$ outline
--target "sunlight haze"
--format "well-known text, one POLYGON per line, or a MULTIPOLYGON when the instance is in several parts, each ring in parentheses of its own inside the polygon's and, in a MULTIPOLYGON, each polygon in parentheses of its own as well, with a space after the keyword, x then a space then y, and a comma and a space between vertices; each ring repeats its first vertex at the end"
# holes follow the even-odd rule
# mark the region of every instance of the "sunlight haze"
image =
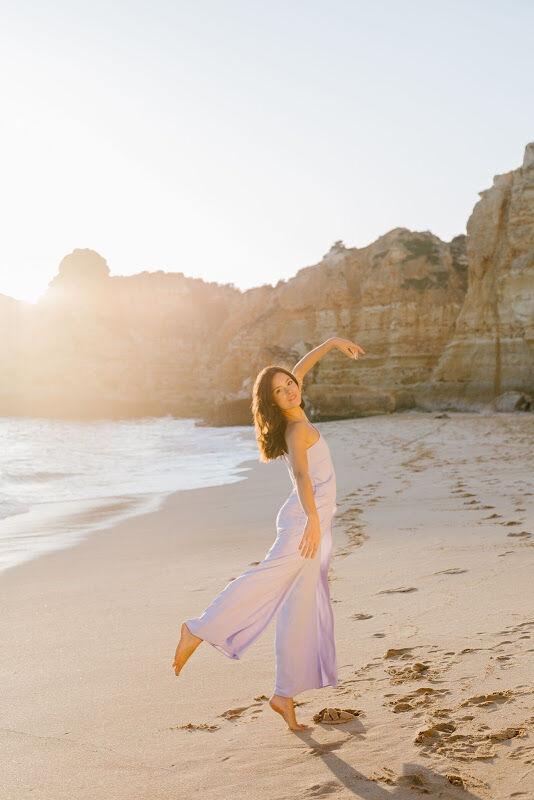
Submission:
POLYGON ((246 288, 289 278, 301 268, 318 262, 336 240, 361 248, 396 226, 430 231, 447 241, 462 232, 480 191, 490 187, 494 175, 517 168, 534 130, 534 112, 531 98, 533 6, 524 2, 379 3, 345 2, 156 2, 31 3, 1 4, 0 53, 3 98, 0 293, 34 302, 57 272, 60 260, 75 248, 93 248, 107 260, 112 275, 163 270, 246 288))

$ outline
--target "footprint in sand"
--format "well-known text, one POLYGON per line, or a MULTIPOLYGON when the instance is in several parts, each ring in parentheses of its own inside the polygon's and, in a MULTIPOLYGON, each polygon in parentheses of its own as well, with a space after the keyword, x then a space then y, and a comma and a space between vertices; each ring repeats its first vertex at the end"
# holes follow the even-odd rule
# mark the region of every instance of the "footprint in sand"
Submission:
POLYGON ((489 790, 489 784, 482 780, 471 775, 460 774, 457 770, 453 773, 447 773, 445 777, 448 783, 465 790, 473 789, 474 790, 489 790))
POLYGON ((415 662, 414 664, 403 667, 388 667, 386 671, 390 677, 390 683, 393 685, 424 679, 431 682, 439 677, 439 673, 435 670, 430 668, 429 664, 421 662, 415 662))
POLYGON ((366 676, 367 672, 375 670, 380 666, 377 659, 373 659, 373 660, 362 666, 354 670, 354 675, 358 676, 352 679, 348 679, 343 682, 346 684, 350 684, 362 681, 374 681, 375 678, 366 676))
MULTIPOLYGON (((336 525, 341 524, 347 540, 345 544, 335 550, 334 558, 343 558, 351 554, 352 550, 356 547, 361 547, 370 536, 364 533, 364 526, 359 520, 359 516, 363 510, 358 506, 350 506, 336 515, 336 525)), ((355 492, 345 496, 343 502, 346 502, 355 492)))
POLYGON ((506 535, 509 537, 518 537, 529 538, 533 535, 531 533, 526 531, 521 531, 523 532, 511 532, 506 535))
POLYGON ((529 620, 531 621, 525 621, 521 623, 520 623, 514 627, 511 626, 510 628, 513 632, 522 631, 523 628, 533 628, 534 626, 534 620, 529 620))
POLYGON ((217 725, 211 725, 207 723, 194 724, 192 723, 188 723, 180 726, 172 726, 168 729, 172 730, 183 729, 192 731, 199 730, 215 731, 220 727, 217 725))
POLYGON ((434 575, 443 574, 461 574, 467 572, 467 571, 468 570, 457 567, 453 568, 442 570, 433 573, 434 575))
POLYGON ((406 647, 404 648, 389 648, 386 652, 383 657, 384 659, 395 658, 403 656, 407 657, 404 655, 412 652, 412 647, 406 647))
POLYGON ((504 690, 498 691, 489 694, 479 695, 469 698, 460 704, 460 707, 477 706, 482 707, 509 702, 514 699, 514 695, 515 693, 510 690, 504 690))
POLYGON ((467 729, 463 734, 459 729, 461 722, 438 722, 424 730, 419 731, 414 741, 427 754, 433 753, 451 759, 466 761, 474 761, 494 758, 497 754, 497 746, 512 739, 525 736, 527 731, 527 726, 508 727, 493 731, 489 730, 485 725, 479 727, 477 733, 467 729))
POLYGON ((407 593, 419 590, 415 587, 398 587, 393 589, 381 590, 375 594, 380 594, 401 593, 407 593))
POLYGON ((351 616, 351 619, 358 620, 365 620, 370 619, 374 616, 373 615, 362 613, 356 613, 351 616))
POLYGON ((380 770, 375 770, 370 777, 369 780, 375 782, 385 783, 388 785, 394 785, 394 779, 395 773, 389 767, 383 766, 378 769, 380 770))
POLYGON ((302 795, 303 798, 321 798, 334 794, 339 791, 339 783, 333 780, 320 784, 312 784, 302 795))
MULTIPOLYGON (((509 752, 508 757, 509 758, 522 761, 525 765, 530 765, 534 764, 534 747, 525 745, 520 745, 509 752)), ((527 797, 526 793, 516 793, 510 796, 522 796, 527 797)))
MULTIPOLYGON (((431 706, 433 702, 439 699, 446 694, 450 694, 449 690, 445 689, 435 689, 431 687, 421 687, 414 691, 404 696, 398 696, 384 705, 391 708, 394 713, 401 713, 431 706)), ((440 713, 444 714, 447 710, 441 708, 440 713)))
POLYGON ((248 705, 249 706, 238 707, 225 711, 218 716, 224 718, 228 720, 239 719, 242 717, 242 713, 252 708, 252 714, 256 714, 263 710, 262 707, 262 700, 267 699, 265 695, 261 695, 261 700, 258 702, 248 705))
MULTIPOLYGON (((504 629, 488 635, 499 636, 507 636, 507 638, 491 645, 488 649, 495 654, 494 658, 501 670, 506 670, 516 665, 518 661, 527 653, 534 652, 534 648, 528 648, 524 646, 531 642, 532 636, 534 632, 534 620, 529 620, 510 626, 504 629)), ((516 687, 516 694, 525 694, 526 692, 518 690, 525 688, 521 685, 516 687)))
POLYGON ((244 711, 248 710, 248 705, 243 707, 239 707, 222 712, 219 716, 228 719, 232 719, 240 717, 244 711))
POLYGON ((397 777, 394 785, 416 790, 423 794, 428 794, 433 793, 429 783, 424 778, 422 775, 415 773, 410 773, 397 777))

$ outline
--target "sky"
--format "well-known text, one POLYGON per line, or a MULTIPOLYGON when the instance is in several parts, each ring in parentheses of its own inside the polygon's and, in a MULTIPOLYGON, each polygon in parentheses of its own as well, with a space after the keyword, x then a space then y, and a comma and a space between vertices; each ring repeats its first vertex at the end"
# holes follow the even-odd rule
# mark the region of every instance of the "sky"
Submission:
POLYGON ((0 133, 0 293, 34 303, 57 273, 60 260, 75 248, 92 248, 106 259, 113 276, 161 270, 247 288, 290 278, 300 269, 318 262, 337 239, 349 247, 364 247, 395 227, 432 232, 445 241, 462 233, 480 191, 492 186, 493 176, 520 167, 527 142, 534 140, 534 105, 532 98, 534 5, 527 0, 365 1, 222 0, 76 1, 0 0, 0 75, 2 106, 0 133))

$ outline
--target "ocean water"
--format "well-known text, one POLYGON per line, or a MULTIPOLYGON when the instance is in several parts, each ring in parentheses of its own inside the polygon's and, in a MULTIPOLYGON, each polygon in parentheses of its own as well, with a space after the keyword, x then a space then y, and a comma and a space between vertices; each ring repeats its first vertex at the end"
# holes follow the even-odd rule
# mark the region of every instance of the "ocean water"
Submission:
POLYGON ((245 479, 248 468, 239 466, 245 460, 258 460, 259 454, 252 427, 213 428, 195 425, 195 419, 175 419, 169 416, 131 420, 80 422, 60 421, 37 418, 0 418, 0 572, 49 551, 71 546, 94 530, 107 527, 122 519, 157 509, 168 494, 175 491, 231 483, 245 479))

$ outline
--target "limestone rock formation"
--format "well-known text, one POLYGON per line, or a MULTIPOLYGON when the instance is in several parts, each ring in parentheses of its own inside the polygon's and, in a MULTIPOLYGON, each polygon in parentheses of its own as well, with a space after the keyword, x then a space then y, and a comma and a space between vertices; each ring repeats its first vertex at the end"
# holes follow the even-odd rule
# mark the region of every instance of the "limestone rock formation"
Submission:
POLYGON ((304 386, 306 409, 312 419, 338 418, 416 408, 430 409, 449 408, 533 409, 534 375, 534 143, 527 146, 522 168, 495 177, 493 187, 483 192, 467 224, 467 232, 446 243, 430 232, 395 228, 364 248, 349 248, 338 240, 317 264, 300 269, 293 278, 241 292, 231 284, 208 283, 179 273, 145 272, 132 276, 111 276, 106 260, 93 250, 76 250, 64 258, 44 297, 34 306, 0 295, 0 414, 75 418, 118 417, 173 414, 201 419, 210 424, 250 424, 250 393, 256 373, 268 363, 278 363, 290 368, 309 350, 332 335, 349 338, 362 346, 367 353, 355 363, 334 349, 307 374, 304 386))
POLYGON ((246 302, 220 331, 226 345, 213 369, 216 382, 244 399, 249 396, 254 375, 267 363, 282 363, 290 367, 306 352, 329 337, 336 335, 352 339, 362 345, 367 354, 356 363, 350 361, 337 350, 330 352, 306 377, 305 387, 309 410, 316 419, 386 412, 413 406, 415 402, 411 387, 428 379, 453 331, 467 289, 467 264, 465 256, 465 236, 456 237, 449 245, 429 232, 416 233, 397 227, 366 248, 346 248, 338 241, 317 265, 301 269, 290 281, 281 281, 270 291, 252 289, 245 293, 246 302))
POLYGON ((492 188, 479 193, 481 198, 475 206, 467 223, 468 291, 451 340, 445 348, 431 377, 428 387, 421 387, 416 396, 423 405, 428 401, 460 408, 477 407, 505 391, 534 392, 534 142, 526 146, 522 167, 504 174, 495 176, 492 188))

